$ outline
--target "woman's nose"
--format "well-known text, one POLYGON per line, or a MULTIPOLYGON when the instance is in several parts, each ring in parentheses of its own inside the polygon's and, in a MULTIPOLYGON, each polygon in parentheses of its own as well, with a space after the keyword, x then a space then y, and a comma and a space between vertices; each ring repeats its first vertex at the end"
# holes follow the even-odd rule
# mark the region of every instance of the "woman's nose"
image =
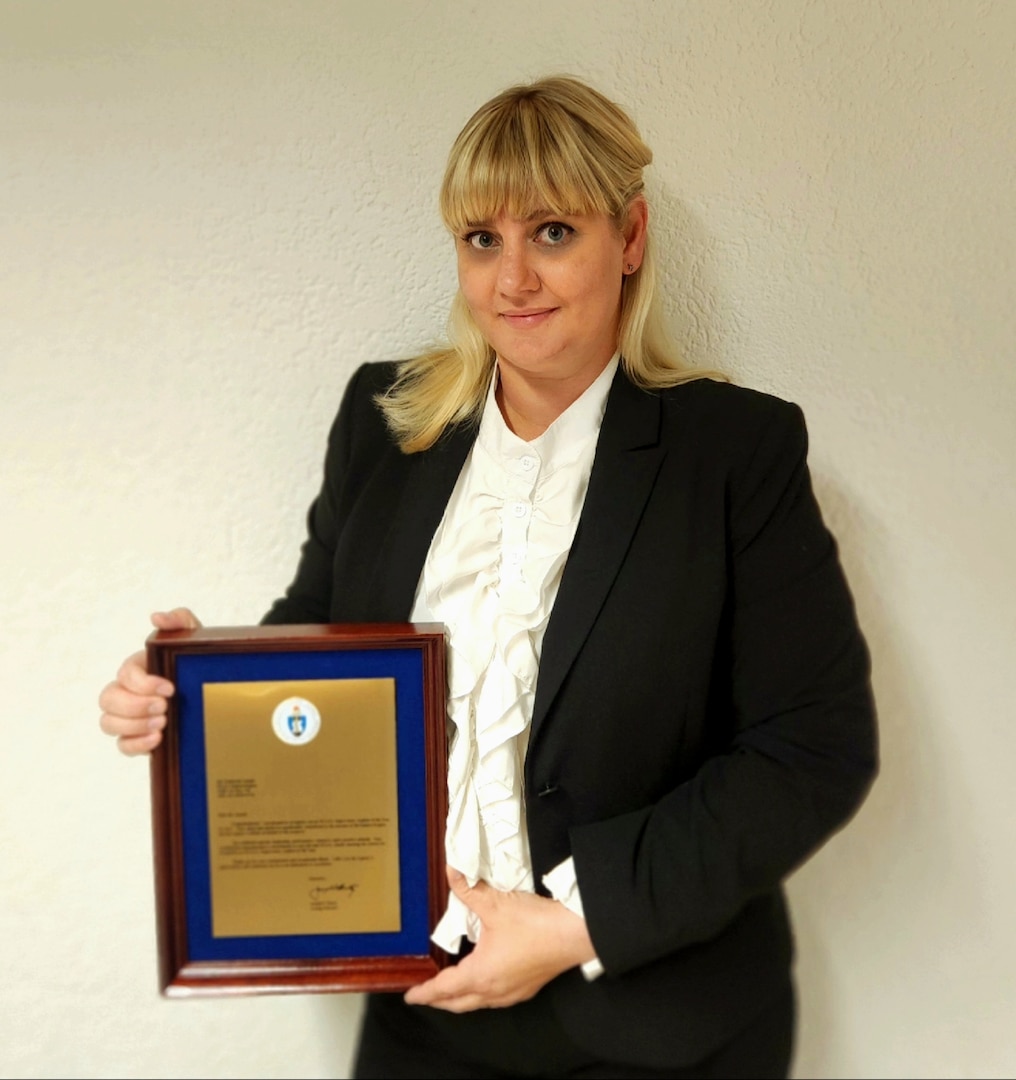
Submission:
POLYGON ((513 295, 523 292, 534 291, 539 288, 539 279, 532 260, 532 254, 528 249, 528 244, 524 242, 505 244, 500 257, 498 272, 498 287, 504 295, 513 295))

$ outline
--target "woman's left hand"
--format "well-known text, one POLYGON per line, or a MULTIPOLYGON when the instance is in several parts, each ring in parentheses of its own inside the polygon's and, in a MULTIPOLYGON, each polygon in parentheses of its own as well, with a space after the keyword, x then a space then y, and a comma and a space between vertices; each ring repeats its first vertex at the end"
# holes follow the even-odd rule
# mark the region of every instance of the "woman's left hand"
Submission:
POLYGON ((426 982, 409 989, 404 998, 409 1005, 427 1005, 458 1013, 484 1008, 508 1006, 531 998, 552 978, 570 968, 594 958, 595 952, 584 920, 557 901, 526 892, 501 892, 482 881, 471 888, 463 874, 448 868, 449 887, 481 920, 482 930, 474 950, 458 964, 447 968, 426 982))

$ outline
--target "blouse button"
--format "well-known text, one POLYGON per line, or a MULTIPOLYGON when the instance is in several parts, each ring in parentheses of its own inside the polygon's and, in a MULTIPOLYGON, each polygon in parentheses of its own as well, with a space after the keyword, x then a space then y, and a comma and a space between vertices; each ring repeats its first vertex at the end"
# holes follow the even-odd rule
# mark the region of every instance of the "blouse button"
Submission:
POLYGON ((535 464, 535 459, 528 455, 521 458, 520 463, 523 469, 527 471, 531 470, 535 464))
POLYGON ((527 504, 522 502, 517 502, 513 504, 512 511, 517 518, 521 518, 525 516, 527 512, 527 504))

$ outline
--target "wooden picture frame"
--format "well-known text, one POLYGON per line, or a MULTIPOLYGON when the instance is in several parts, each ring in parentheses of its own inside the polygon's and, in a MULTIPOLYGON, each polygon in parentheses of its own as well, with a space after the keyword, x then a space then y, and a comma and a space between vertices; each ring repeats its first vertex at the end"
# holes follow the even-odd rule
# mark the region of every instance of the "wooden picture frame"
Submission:
POLYGON ((160 991, 170 997, 299 992, 400 991, 435 975, 449 959, 429 938, 447 902, 444 845, 447 793, 445 650, 443 627, 430 623, 206 628, 192 631, 155 631, 147 640, 149 670, 175 683, 163 740, 151 758, 152 816, 160 991), (390 778, 377 786, 371 777, 390 769, 390 778), (382 796, 395 813, 376 809, 382 796), (317 803, 339 801, 320 813, 317 803))

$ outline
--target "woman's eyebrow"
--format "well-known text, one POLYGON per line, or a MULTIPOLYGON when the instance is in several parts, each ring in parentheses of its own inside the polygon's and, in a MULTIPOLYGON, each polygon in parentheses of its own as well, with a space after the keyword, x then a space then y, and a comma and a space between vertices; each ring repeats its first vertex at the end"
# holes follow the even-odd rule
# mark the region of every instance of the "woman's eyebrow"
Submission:
MULTIPOLYGON (((526 217, 513 220, 519 220, 526 224, 531 224, 539 220, 554 217, 565 216, 556 211, 544 208, 540 208, 528 214, 526 217)), ((471 229, 482 228, 493 229, 492 220, 484 219, 482 220, 466 220, 465 227, 471 229)))

